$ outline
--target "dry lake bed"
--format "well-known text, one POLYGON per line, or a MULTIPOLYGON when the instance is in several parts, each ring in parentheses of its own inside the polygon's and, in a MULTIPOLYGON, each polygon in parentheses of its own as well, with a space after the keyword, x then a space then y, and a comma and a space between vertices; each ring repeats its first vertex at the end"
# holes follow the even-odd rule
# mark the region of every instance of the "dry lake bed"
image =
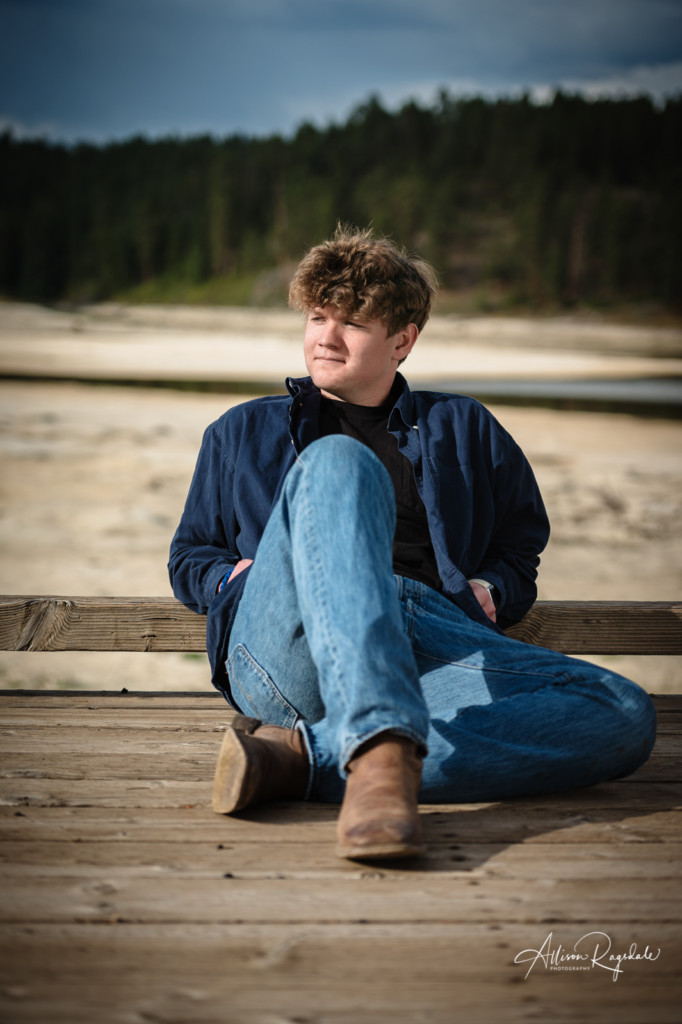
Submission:
MULTIPOLYGON (((82 595, 164 595, 170 592, 165 568, 169 543, 182 509, 203 429, 229 406, 304 370, 300 353, 301 318, 291 312, 106 306, 68 312, 0 303, 0 558, 3 593, 82 595), (223 388, 220 393, 178 389, 181 382, 223 388), (151 386, 174 381, 176 388, 151 386)), ((682 420, 627 411, 528 407, 486 401, 527 453, 545 497, 554 532, 541 564, 539 592, 543 599, 674 600, 682 595, 682 420)), ((682 332, 676 329, 618 326, 597 321, 433 318, 403 369, 413 387, 442 380, 583 381, 678 381, 682 376, 682 332)), ((207 663, 201 655, 76 653, 0 654, 0 687, 197 690, 209 687, 207 663)), ((599 658, 654 692, 682 692, 682 666, 673 657, 599 658)))

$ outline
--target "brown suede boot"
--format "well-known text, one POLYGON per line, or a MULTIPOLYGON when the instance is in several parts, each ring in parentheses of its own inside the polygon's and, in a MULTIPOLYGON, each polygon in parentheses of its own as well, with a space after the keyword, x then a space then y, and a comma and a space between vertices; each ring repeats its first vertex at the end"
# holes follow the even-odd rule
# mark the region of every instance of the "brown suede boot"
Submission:
POLYGON ((248 806, 269 801, 304 799, 309 779, 309 760, 300 731, 269 725, 264 725, 257 719, 237 715, 225 734, 217 764, 214 781, 212 807, 216 813, 227 814, 242 810, 248 806))
POLYGON ((392 733, 383 733, 362 747, 349 764, 345 794, 337 826, 337 855, 349 859, 381 859, 414 856, 424 852, 418 809, 418 792, 420 788, 422 761, 415 743, 408 739, 392 733))

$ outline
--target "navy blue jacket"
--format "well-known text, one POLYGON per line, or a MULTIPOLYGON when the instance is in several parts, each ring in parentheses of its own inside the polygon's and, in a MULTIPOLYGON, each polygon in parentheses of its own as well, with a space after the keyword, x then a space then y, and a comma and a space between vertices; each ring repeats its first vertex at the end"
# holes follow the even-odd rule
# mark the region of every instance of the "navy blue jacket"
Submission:
MULTIPOLYGON (((413 466, 416 483, 425 506, 443 592, 473 618, 495 629, 477 602, 467 580, 478 576, 494 584, 500 593, 497 622, 503 628, 521 619, 536 599, 536 569, 549 535, 549 524, 533 472, 517 443, 482 405, 469 397, 411 390, 399 374, 403 389, 389 416, 388 428, 413 466)), ((263 397, 232 408, 206 429, 182 518, 170 547, 169 574, 175 597, 197 613, 207 613, 207 646, 215 686, 224 690, 226 653, 230 630, 249 570, 245 569, 217 594, 220 579, 242 558, 254 559, 259 541, 286 476, 299 452, 318 437, 319 391, 308 377, 287 380, 288 395, 263 397)))

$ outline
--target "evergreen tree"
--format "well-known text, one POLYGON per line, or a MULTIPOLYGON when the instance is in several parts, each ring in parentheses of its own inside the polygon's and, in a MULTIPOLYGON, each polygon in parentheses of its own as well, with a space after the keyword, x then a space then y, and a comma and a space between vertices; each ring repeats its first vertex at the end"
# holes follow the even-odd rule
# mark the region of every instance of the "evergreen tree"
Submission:
POLYGON ((168 297, 212 281, 250 280, 252 299, 264 293, 254 286, 259 273, 273 271, 281 282, 306 248, 331 232, 338 220, 373 226, 434 261, 446 291, 505 295, 508 302, 552 306, 649 300, 679 311, 682 223, 682 165, 679 159, 682 97, 656 107, 647 98, 591 101, 557 92, 550 104, 536 105, 526 96, 513 100, 456 99, 443 92, 431 108, 410 102, 392 114, 373 96, 354 110, 345 122, 322 129, 306 123, 291 138, 205 137, 151 141, 140 137, 104 146, 63 146, 0 135, 0 292, 8 297, 46 301, 91 301, 124 294, 141 285, 163 282, 168 297))

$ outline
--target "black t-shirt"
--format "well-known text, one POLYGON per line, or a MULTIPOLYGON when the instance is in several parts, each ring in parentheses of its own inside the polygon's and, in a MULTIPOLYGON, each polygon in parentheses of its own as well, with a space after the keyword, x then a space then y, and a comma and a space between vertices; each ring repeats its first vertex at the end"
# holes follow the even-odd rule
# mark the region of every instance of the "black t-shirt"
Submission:
POLYGON ((320 436, 342 434, 352 437, 368 446, 379 458, 389 472, 395 492, 397 519, 393 548, 393 566, 396 574, 418 580, 437 590, 442 588, 428 526, 425 507, 417 488, 411 463, 399 450, 396 438, 387 431, 388 418, 396 399, 391 394, 386 402, 380 407, 362 406, 322 397, 320 408, 320 436))

